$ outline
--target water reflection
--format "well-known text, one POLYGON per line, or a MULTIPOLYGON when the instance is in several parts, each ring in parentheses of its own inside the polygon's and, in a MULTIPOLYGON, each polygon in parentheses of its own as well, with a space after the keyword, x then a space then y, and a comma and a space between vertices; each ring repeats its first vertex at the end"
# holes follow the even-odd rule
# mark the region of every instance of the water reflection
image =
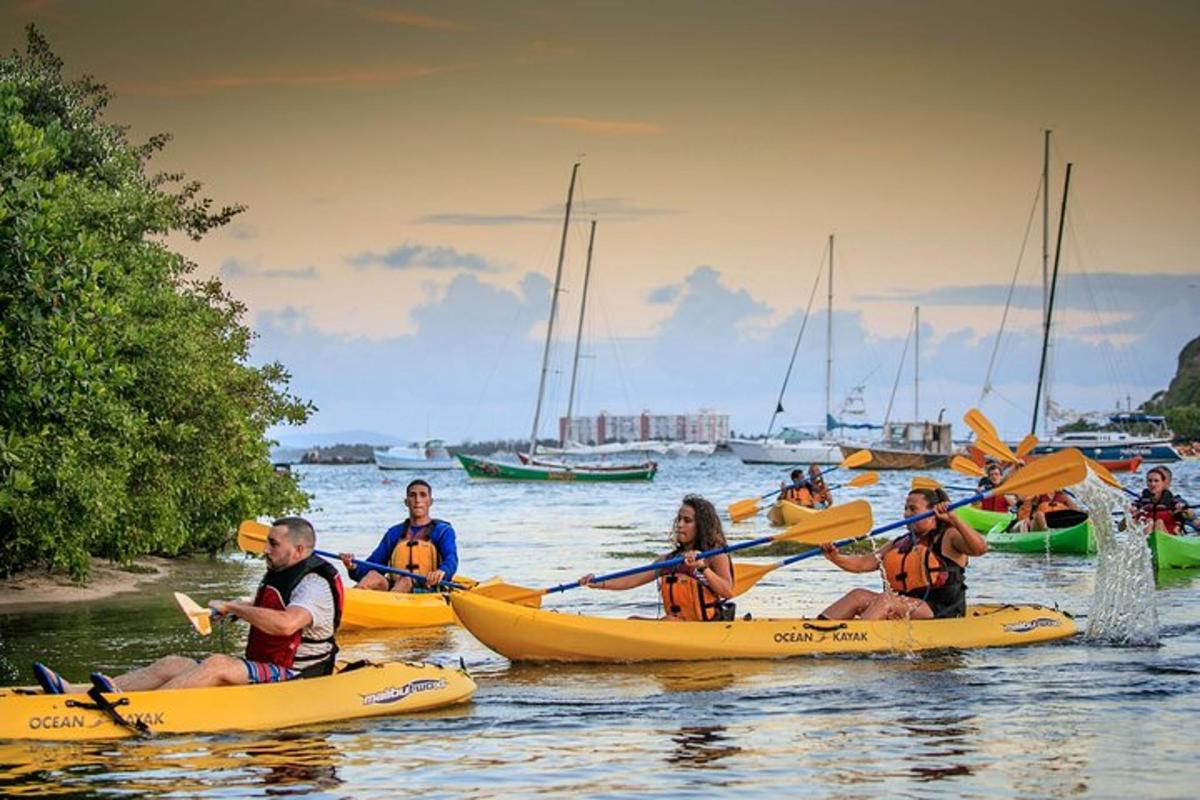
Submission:
POLYGON ((708 767, 713 763, 742 751, 741 747, 732 744, 724 726, 684 726, 671 738, 677 747, 666 759, 668 763, 690 768, 708 767))
POLYGON ((973 715, 961 715, 948 714, 929 718, 901 717, 897 721, 900 726, 919 747, 919 757, 910 769, 912 776, 923 783, 952 777, 971 774, 974 770, 967 761, 976 753, 971 740, 979 736, 979 729, 968 721, 973 719, 973 715), (945 763, 936 763, 940 759, 945 763))

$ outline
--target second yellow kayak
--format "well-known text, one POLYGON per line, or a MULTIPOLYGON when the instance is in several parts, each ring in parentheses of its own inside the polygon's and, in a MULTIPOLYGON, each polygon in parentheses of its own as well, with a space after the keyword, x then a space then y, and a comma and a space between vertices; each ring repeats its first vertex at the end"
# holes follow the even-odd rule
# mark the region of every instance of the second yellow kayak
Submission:
POLYGON ((688 661, 745 658, 784 658, 805 655, 896 652, 1023 645, 1071 637, 1078 629, 1070 616, 1057 610, 1035 605, 969 605, 965 618, 934 620, 860 621, 830 621, 806 618, 741 620, 729 622, 673 622, 592 617, 523 607, 470 593, 453 592, 450 600, 461 624, 489 648, 514 661, 627 662, 644 661, 688 661))

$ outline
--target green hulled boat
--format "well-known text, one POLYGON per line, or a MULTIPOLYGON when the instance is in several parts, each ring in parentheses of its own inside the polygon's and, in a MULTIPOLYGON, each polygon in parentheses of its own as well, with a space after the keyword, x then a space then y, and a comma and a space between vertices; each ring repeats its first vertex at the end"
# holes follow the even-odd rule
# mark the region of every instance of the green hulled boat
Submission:
POLYGON ((653 479, 657 470, 657 463, 650 461, 630 466, 612 466, 549 464, 542 463, 520 464, 473 457, 459 453, 457 457, 470 477, 476 478, 524 481, 581 482, 648 481, 653 479))
POLYGON ((1200 536, 1184 536, 1168 534, 1160 532, 1152 532, 1149 537, 1149 545, 1154 558, 1156 568, 1160 570, 1167 569, 1200 568, 1200 536))
POLYGON ((1090 520, 1071 527, 1041 531, 1015 532, 1004 532, 1004 526, 999 524, 985 535, 990 549, 1001 552, 1075 554, 1088 554, 1096 552, 1096 544, 1090 520))

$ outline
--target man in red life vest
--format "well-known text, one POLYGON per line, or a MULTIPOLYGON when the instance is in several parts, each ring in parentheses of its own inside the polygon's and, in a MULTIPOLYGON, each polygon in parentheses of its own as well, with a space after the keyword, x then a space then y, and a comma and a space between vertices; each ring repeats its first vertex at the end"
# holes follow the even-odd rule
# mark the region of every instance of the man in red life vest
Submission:
MULTIPOLYGON (((217 616, 234 616, 247 622, 251 627, 245 658, 214 653, 202 661, 176 655, 166 656, 144 668, 112 678, 93 672, 91 682, 104 691, 134 691, 268 683, 331 674, 338 649, 334 636, 342 614, 343 588, 335 567, 314 554, 315 533, 309 521, 294 516, 276 520, 269 531, 264 553, 268 569, 252 603, 233 601, 215 601, 209 604, 217 616)), ((38 683, 49 693, 78 692, 52 670, 35 662, 34 670, 38 683)))

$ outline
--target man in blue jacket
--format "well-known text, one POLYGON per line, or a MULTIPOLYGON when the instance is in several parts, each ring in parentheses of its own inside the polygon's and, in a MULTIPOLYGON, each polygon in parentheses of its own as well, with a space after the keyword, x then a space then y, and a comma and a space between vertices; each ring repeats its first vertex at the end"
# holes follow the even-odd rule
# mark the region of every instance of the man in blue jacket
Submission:
POLYGON ((458 565, 455 530, 448 522, 430 517, 430 511, 433 501, 430 484, 419 478, 407 484, 405 504, 410 515, 405 521, 389 528, 367 561, 383 564, 425 576, 425 583, 391 573, 386 575, 354 562, 355 556, 351 553, 339 553, 340 557, 351 578, 357 581, 358 588, 385 591, 408 592, 432 589, 444 579, 454 578, 458 565))

